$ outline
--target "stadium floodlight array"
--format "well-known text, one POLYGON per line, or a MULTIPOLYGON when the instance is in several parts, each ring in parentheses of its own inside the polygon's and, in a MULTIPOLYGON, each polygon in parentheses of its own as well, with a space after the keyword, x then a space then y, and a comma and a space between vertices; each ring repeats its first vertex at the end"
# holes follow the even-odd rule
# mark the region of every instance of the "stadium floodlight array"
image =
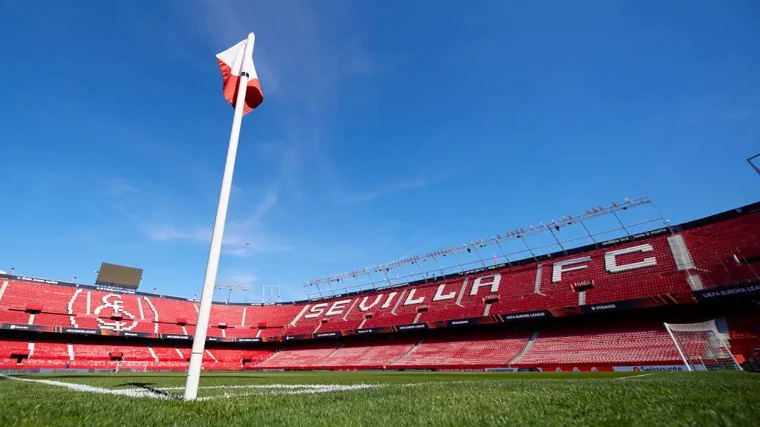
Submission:
POLYGON ((245 299, 247 303, 248 297, 249 285, 227 284, 216 284, 214 289, 228 290, 228 296, 227 303, 229 304, 232 291, 238 291, 245 292, 246 297, 245 299))
POLYGON ((262 298, 261 302, 265 304, 275 303, 281 301, 280 285, 268 285, 264 284, 266 285, 262 285, 262 298))
POLYGON ((527 257, 537 259, 541 251, 552 250, 563 252, 578 246, 584 241, 596 244, 600 242, 599 238, 614 232, 621 232, 630 237, 632 228, 660 222, 667 223, 661 215, 631 224, 625 224, 618 213, 653 203, 648 197, 641 197, 633 200, 626 198, 621 202, 613 202, 609 205, 590 208, 580 215, 565 215, 559 220, 552 219, 546 223, 540 222, 538 226, 530 225, 526 228, 516 228, 494 236, 488 239, 481 239, 429 252, 422 256, 412 256, 387 263, 308 281, 303 287, 315 287, 317 291, 308 294, 308 298, 322 298, 353 291, 401 286, 416 280, 430 280, 443 275, 454 273, 462 273, 469 269, 484 268, 503 264, 509 266, 514 262, 527 257), (613 217, 617 226, 600 232, 592 233, 586 225, 588 221, 605 216, 613 217), (562 240, 557 236, 561 229, 578 224, 583 230, 583 236, 562 240), (541 234, 551 234, 551 243, 540 245, 531 244, 526 238, 541 234), (487 263, 480 250, 491 246, 498 247, 500 255, 494 254, 493 263, 487 263), (519 241, 526 249, 510 252, 505 251, 504 244, 511 241, 519 241), (440 263, 444 259, 454 259, 454 266, 447 267, 440 263), (422 264, 433 263, 434 267, 423 269, 422 264), (462 260, 463 255, 470 257, 470 261, 462 260), (399 271, 394 280, 393 270, 399 271), (374 278, 379 273, 380 279, 374 278))
POLYGON ((759 153, 747 158, 747 161, 754 170, 759 174, 760 174, 760 167, 755 160, 756 159, 760 157, 760 153, 759 153))
POLYGON ((715 320, 705 321, 705 322, 682 324, 665 323, 664 324, 688 371, 713 370, 743 370, 732 355, 726 334, 719 332, 715 320))

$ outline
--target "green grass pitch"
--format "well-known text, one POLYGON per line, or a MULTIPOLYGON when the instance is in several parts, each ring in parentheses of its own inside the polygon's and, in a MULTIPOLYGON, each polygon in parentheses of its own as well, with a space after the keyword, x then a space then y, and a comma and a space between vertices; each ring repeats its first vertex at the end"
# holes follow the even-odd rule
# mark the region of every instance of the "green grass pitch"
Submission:
POLYGON ((305 372, 301 373, 203 373, 198 402, 181 402, 184 374, 150 373, 28 375, 0 376, 0 426, 78 425, 147 426, 153 425, 210 426, 244 425, 249 426, 378 426, 413 425, 444 426, 531 425, 535 426, 628 425, 760 426, 760 375, 734 372, 677 373, 395 373, 371 372, 305 372))

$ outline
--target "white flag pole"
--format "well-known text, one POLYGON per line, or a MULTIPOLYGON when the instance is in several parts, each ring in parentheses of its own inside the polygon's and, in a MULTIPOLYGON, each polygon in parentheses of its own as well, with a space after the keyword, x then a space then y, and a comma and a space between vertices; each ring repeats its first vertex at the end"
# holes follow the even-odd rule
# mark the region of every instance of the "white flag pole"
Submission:
POLYGON ((254 40, 254 33, 249 33, 245 48, 243 66, 245 72, 240 76, 239 87, 235 108, 227 156, 209 254, 204 280, 194 339, 184 395, 186 401, 194 400, 197 396, 199 382, 212 302, 221 250, 236 157, 245 101, 246 90, 250 71, 246 69, 252 55, 254 40))

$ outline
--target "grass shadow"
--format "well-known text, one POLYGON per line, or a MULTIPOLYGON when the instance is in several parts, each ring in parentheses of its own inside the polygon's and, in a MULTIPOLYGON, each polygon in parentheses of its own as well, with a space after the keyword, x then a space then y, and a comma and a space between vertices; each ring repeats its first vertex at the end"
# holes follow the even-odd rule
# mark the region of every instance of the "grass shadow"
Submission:
POLYGON ((170 394, 166 391, 155 388, 156 383, 134 382, 130 382, 126 383, 120 384, 115 387, 127 387, 127 386, 139 388, 150 392, 153 394, 165 397, 165 398, 175 400, 182 400, 182 397, 170 394))

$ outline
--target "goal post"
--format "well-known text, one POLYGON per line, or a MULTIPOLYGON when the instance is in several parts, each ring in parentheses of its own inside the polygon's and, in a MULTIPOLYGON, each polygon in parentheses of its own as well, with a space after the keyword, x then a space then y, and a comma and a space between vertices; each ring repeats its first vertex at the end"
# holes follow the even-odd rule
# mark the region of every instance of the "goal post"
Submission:
POLYGON ((743 370, 733 357, 726 335, 718 331, 715 320, 695 323, 676 324, 672 323, 663 323, 688 371, 703 370, 743 370))

